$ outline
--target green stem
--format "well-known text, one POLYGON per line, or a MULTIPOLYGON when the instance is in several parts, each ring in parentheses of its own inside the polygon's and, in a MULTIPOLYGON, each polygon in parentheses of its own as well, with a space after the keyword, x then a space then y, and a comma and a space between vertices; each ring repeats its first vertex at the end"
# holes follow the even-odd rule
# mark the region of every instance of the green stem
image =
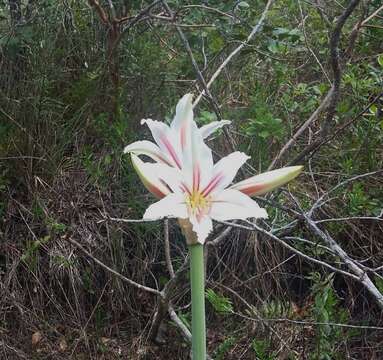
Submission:
POLYGON ((205 313, 205 296, 204 259, 203 252, 204 250, 203 245, 199 244, 190 245, 190 254, 191 258, 190 262, 191 270, 191 286, 192 308, 192 360, 206 360, 206 336, 205 313))

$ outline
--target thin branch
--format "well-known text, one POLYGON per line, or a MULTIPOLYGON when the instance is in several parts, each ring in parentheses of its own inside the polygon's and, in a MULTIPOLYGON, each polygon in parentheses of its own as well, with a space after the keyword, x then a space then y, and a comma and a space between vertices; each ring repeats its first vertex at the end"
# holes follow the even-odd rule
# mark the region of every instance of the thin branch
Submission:
POLYGON ((109 217, 108 215, 104 214, 103 215, 103 219, 97 221, 97 223, 101 223, 109 221, 115 222, 128 223, 139 223, 152 222, 152 220, 140 219, 129 219, 119 218, 109 217))
POLYGON ((113 23, 114 22, 117 20, 117 16, 115 8, 113 3, 112 0, 108 0, 108 5, 109 5, 112 16, 113 23))
POLYGON ((292 137, 283 147, 278 154, 273 160, 268 169, 268 171, 272 170, 282 158, 290 149, 294 145, 297 140, 309 126, 317 120, 322 111, 326 109, 333 95, 334 91, 334 87, 332 85, 325 97, 317 108, 310 116, 306 121, 296 132, 292 137))
POLYGON ((186 326, 181 320, 176 313, 172 306, 169 305, 168 309, 169 315, 170 317, 173 321, 178 327, 180 329, 183 336, 190 344, 192 340, 192 335, 190 331, 186 326))
POLYGON ((215 8, 204 5, 185 5, 187 6, 183 6, 177 13, 179 13, 183 10, 185 9, 198 8, 210 11, 215 12, 223 16, 233 19, 236 17, 231 14, 227 13, 215 8))
POLYGON ((165 256, 166 262, 169 273, 172 279, 173 278, 175 277, 174 269, 172 263, 170 251, 169 231, 169 221, 170 220, 166 219, 164 221, 164 238, 165 256))
POLYGON ((269 10, 274 0, 268 0, 266 5, 257 24, 255 25, 245 41, 243 42, 232 52, 229 55, 222 63, 215 72, 207 83, 205 88, 197 97, 193 104, 193 107, 196 107, 204 95, 207 94, 208 96, 208 90, 219 75, 222 71, 232 59, 236 55, 248 44, 259 30, 263 23, 267 13, 269 10))
POLYGON ((358 175, 345 180, 341 182, 325 193, 315 202, 308 213, 310 217, 314 211, 315 210, 320 207, 324 203, 324 199, 330 195, 332 193, 338 189, 345 186, 350 183, 360 179, 363 178, 379 174, 383 172, 383 169, 359 175, 358 175))
POLYGON ((383 9, 383 5, 381 6, 377 9, 369 16, 364 20, 363 21, 361 25, 362 26, 366 25, 366 23, 372 19, 374 17, 378 15, 378 13, 382 11, 383 9))
POLYGON ((348 255, 340 246, 328 233, 324 233, 315 223, 313 220, 306 216, 306 222, 311 230, 323 240, 345 263, 352 272, 357 276, 357 280, 362 284, 373 297, 381 309, 383 309, 383 296, 371 280, 365 271, 358 266, 348 255))
POLYGON ((172 278, 168 281, 162 290, 158 299, 157 308, 154 315, 149 332, 149 337, 153 342, 158 342, 158 336, 161 325, 168 311, 170 304, 171 297, 173 296, 174 290, 183 273, 187 268, 189 259, 186 257, 182 266, 177 270, 172 278))
POLYGON ((108 266, 96 258, 89 252, 79 243, 75 240, 69 237, 68 236, 67 241, 68 241, 84 252, 86 255, 103 268, 107 271, 113 274, 130 285, 135 287, 139 289, 139 290, 143 290, 158 296, 162 296, 161 292, 153 288, 148 287, 138 283, 126 277, 108 266))
POLYGON ((302 29, 305 41, 305 44, 307 48, 314 58, 315 60, 318 64, 321 69, 322 72, 330 84, 331 86, 331 81, 321 62, 320 61, 313 50, 312 49, 309 44, 308 37, 306 31, 305 22, 307 17, 308 16, 304 17, 303 11, 300 0, 298 0, 298 3, 300 11, 302 22, 301 20, 302 25, 302 29))
POLYGON ((366 107, 355 116, 351 119, 340 125, 330 134, 326 137, 320 141, 319 141, 314 145, 310 146, 305 149, 295 158, 288 164, 291 165, 295 164, 302 160, 310 151, 310 159, 319 149, 319 148, 326 144, 333 139, 346 128, 353 124, 357 120, 365 114, 371 107, 373 105, 383 96, 383 91, 377 95, 374 98, 366 107))
POLYGON ((329 269, 332 271, 339 273, 352 278, 359 281, 359 277, 351 273, 344 271, 333 266, 325 262, 311 257, 305 254, 287 243, 278 237, 264 229, 253 223, 251 226, 246 226, 228 222, 222 222, 223 223, 235 227, 251 231, 257 231, 269 237, 280 244, 284 247, 310 262, 316 263, 329 269))
POLYGON ((275 318, 265 319, 263 318, 259 319, 259 318, 255 319, 246 315, 238 313, 234 313, 234 314, 252 321, 259 322, 284 322, 296 324, 300 325, 323 326, 323 325, 328 326, 347 328, 359 329, 374 330, 382 331, 383 327, 376 326, 360 325, 349 324, 329 322, 320 322, 301 320, 296 320, 285 318, 275 318))
POLYGON ((206 244, 206 246, 211 247, 217 246, 218 245, 229 235, 232 230, 232 228, 230 225, 229 227, 225 227, 227 228, 221 232, 218 236, 210 241, 209 240, 206 244))
POLYGON ((250 226, 246 226, 222 221, 222 223, 232 226, 252 231, 255 230, 271 238, 294 253, 311 262, 319 264, 335 272, 340 273, 353 279, 361 283, 373 297, 381 309, 383 309, 383 296, 371 280, 365 271, 352 259, 348 255, 340 246, 329 234, 325 233, 320 229, 318 227, 313 220, 306 215, 303 214, 310 229, 325 242, 325 243, 347 266, 352 272, 348 272, 337 268, 327 263, 309 256, 303 253, 285 242, 273 234, 255 224, 251 224, 250 226))
MULTIPOLYGON (((189 56, 197 76, 197 78, 205 92, 219 120, 221 118, 220 111, 218 105, 210 93, 202 72, 200 70, 191 48, 189 42, 186 37, 180 26, 176 24, 175 26, 180 38, 183 43, 186 50, 189 56)), ((173 17, 173 13, 166 0, 161 0, 164 6, 170 17, 173 17)))
POLYGON ((340 97, 340 88, 342 71, 340 63, 339 48, 339 44, 343 26, 348 18, 359 4, 360 0, 352 0, 342 14, 337 19, 334 30, 332 32, 330 42, 330 60, 333 73, 333 82, 331 87, 323 101, 310 117, 302 126, 288 143, 283 147, 281 151, 273 161, 268 170, 272 169, 281 158, 291 147, 297 139, 318 116, 323 109, 327 107, 327 114, 325 119, 324 119, 317 139, 307 146, 290 164, 296 164, 305 158, 307 154, 308 154, 320 144, 327 135, 333 118, 336 112, 336 107, 340 97))
POLYGON ((374 216, 376 217, 370 216, 355 216, 351 217, 335 218, 330 218, 326 219, 318 220, 315 221, 316 224, 328 222, 339 222, 357 220, 368 220, 379 221, 383 221, 382 214, 383 214, 383 210, 381 210, 381 212, 379 216, 374 216))
POLYGON ((94 7, 100 18, 102 22, 106 25, 110 24, 109 19, 106 13, 99 3, 99 1, 97 0, 89 0, 89 4, 94 7))

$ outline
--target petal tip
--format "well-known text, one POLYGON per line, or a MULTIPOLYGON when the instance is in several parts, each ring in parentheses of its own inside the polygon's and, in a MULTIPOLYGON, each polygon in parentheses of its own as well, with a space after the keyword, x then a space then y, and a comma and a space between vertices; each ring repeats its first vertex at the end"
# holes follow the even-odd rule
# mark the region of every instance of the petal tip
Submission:
POLYGON ((180 99, 182 100, 184 99, 186 101, 192 103, 193 95, 192 93, 187 93, 180 99))
POLYGON ((153 122, 153 120, 149 118, 145 118, 147 119, 141 119, 140 124, 143 125, 145 124, 149 125, 147 124, 153 122))
POLYGON ((289 172, 291 177, 290 181, 291 180, 297 176, 303 171, 304 167, 303 165, 297 165, 295 166, 287 167, 286 170, 288 169, 290 170, 289 172))

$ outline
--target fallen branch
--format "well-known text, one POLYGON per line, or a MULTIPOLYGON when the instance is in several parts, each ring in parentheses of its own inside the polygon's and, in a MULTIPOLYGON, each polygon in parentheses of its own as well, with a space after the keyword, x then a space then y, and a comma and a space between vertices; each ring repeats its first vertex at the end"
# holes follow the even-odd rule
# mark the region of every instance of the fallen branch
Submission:
POLYGON ((74 245, 82 251, 90 258, 104 269, 109 272, 116 276, 130 285, 136 287, 137 289, 145 291, 153 294, 158 296, 162 296, 161 292, 157 290, 138 283, 133 280, 130 279, 113 269, 109 267, 105 264, 95 257, 89 252, 79 243, 75 240, 69 237, 67 239, 70 243, 74 245))

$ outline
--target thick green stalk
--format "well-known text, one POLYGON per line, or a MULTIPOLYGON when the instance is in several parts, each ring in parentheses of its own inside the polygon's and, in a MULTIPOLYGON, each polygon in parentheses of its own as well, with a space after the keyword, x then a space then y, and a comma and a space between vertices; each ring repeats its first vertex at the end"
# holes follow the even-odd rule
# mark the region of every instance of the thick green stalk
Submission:
POLYGON ((204 267, 203 245, 199 244, 194 244, 189 246, 190 250, 191 282, 192 312, 192 360, 206 360, 206 335, 205 312, 205 290, 204 267))

